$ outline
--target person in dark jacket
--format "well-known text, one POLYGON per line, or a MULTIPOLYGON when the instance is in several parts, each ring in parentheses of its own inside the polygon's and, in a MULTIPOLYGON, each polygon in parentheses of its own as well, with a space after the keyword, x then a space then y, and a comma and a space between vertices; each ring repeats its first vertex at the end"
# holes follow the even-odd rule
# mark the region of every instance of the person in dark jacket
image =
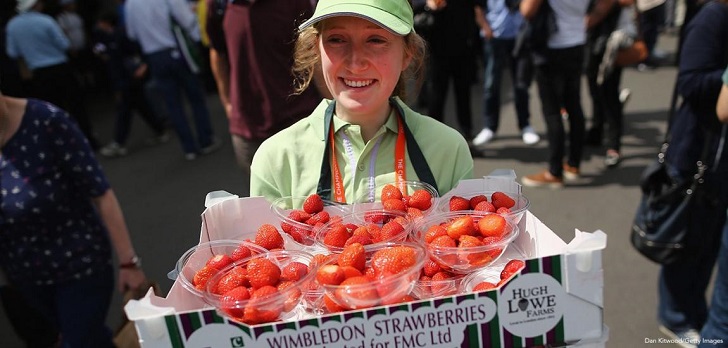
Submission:
POLYGON ((722 0, 706 4, 686 28, 677 81, 678 92, 683 100, 670 127, 671 139, 666 154, 669 172, 675 181, 682 182, 691 178, 696 173, 696 162, 702 160, 707 166, 701 195, 697 196, 690 222, 695 237, 688 240, 688 251, 685 257, 672 264, 661 266, 658 283, 659 289, 658 316, 660 329, 670 337, 695 341, 708 316, 706 293, 715 264, 728 205, 728 160, 726 160, 725 129, 718 120, 715 109, 722 83, 721 77, 728 63, 728 1, 722 0), (703 159, 704 146, 709 147, 703 159))

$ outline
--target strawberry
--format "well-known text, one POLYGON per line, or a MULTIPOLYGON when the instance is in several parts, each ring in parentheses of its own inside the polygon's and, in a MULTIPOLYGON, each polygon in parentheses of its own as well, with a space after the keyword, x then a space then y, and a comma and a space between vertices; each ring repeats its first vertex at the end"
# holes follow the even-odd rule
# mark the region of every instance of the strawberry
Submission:
POLYGON ((293 210, 289 212, 288 217, 290 219, 299 222, 303 223, 310 218, 312 214, 310 214, 302 210, 293 210))
POLYGON ((235 266, 223 276, 219 280, 212 292, 220 295, 225 294, 230 291, 237 287, 249 287, 249 281, 247 277, 247 272, 246 268, 239 266, 235 266))
POLYGON ((368 245, 373 243, 373 242, 367 231, 365 235, 354 235, 347 240, 344 246, 345 247, 346 247, 352 244, 357 243, 363 245, 368 245))
POLYGON ((220 302, 220 306, 227 314, 236 319, 241 321, 244 315, 244 310, 241 306, 241 302, 246 301, 250 298, 250 293, 249 289, 243 286, 240 286, 235 288, 228 291, 222 295, 220 302))
POLYGON ((335 292, 335 296, 342 303, 348 304, 348 309, 357 309, 370 307, 378 305, 379 301, 379 295, 376 289, 373 287, 362 286, 365 285, 370 284, 370 280, 364 276, 355 276, 347 279, 343 281, 335 292))
POLYGON ((450 198, 449 203, 449 207, 450 211, 454 211, 469 210, 470 208, 470 202, 469 200, 459 196, 454 196, 450 198))
POLYGON ((505 265, 500 275, 500 279, 506 279, 519 272, 525 267, 525 261, 517 259, 512 259, 505 265))
POLYGON ((281 269, 281 273, 280 280, 283 281, 297 281, 303 278, 309 271, 309 267, 303 263, 294 261, 288 264, 281 269))
POLYGON ((350 266, 340 266, 343 271, 346 279, 357 276, 364 276, 364 273, 358 269, 354 267, 350 266))
POLYGON ((219 254, 212 257, 207 261, 206 265, 215 269, 220 270, 233 262, 233 259, 229 256, 225 254, 219 254))
POLYGON ((368 223, 378 224, 386 222, 388 219, 387 215, 374 211, 367 211, 364 216, 364 221, 368 223))
POLYGON ((424 239, 426 243, 430 243, 436 238, 440 236, 447 235, 447 230, 441 225, 431 225, 427 230, 424 235, 424 239))
POLYGON ((240 244, 231 254, 230 256, 233 261, 236 261, 252 256, 252 253, 250 249, 246 245, 242 244, 240 244))
POLYGON ((344 225, 339 224, 331 227, 326 233, 323 239, 323 243, 327 246, 336 247, 340 248, 345 246, 346 241, 351 237, 347 229, 344 225))
POLYGON ((263 247, 269 250, 276 249, 282 249, 284 246, 284 242, 283 238, 279 232, 276 227, 270 224, 262 224, 259 228, 256 234, 255 239, 255 244, 263 247))
POLYGON ((434 239, 430 244, 431 246, 442 247, 451 247, 453 248, 457 246, 456 240, 452 238, 448 235, 447 234, 445 235, 439 236, 434 239))
POLYGON ((422 273, 424 276, 431 277, 435 274, 443 270, 442 269, 436 262, 431 259, 427 259, 423 267, 422 273))
POLYGON ((193 284, 195 288, 201 291, 205 290, 208 280, 219 271, 212 267, 208 266, 204 266, 196 272, 193 277, 193 284))
POLYGON ((362 244, 354 243, 344 247, 341 253, 338 257, 338 265, 343 267, 345 266, 349 266, 353 267, 362 272, 364 271, 366 264, 366 255, 365 250, 362 244))
POLYGON ((423 189, 419 189, 414 191, 409 200, 408 205, 409 207, 413 207, 422 210, 426 210, 430 208, 432 204, 432 196, 430 192, 423 189))
POLYGON ((424 217, 424 214, 422 210, 416 208, 410 207, 408 207, 407 210, 407 215, 413 220, 424 217))
POLYGON ((506 215, 511 213, 511 210, 509 208, 503 207, 499 207, 495 212, 502 215, 506 215))
POLYGON ((345 309, 336 302, 327 294, 326 293, 323 297, 323 302, 326 309, 328 313, 335 313, 344 311, 345 309))
POLYGON ((326 285, 338 285, 346 279, 345 271, 340 266, 332 264, 327 264, 319 267, 316 274, 316 279, 319 284, 326 285))
POLYGON ((407 208, 407 206, 402 200, 390 199, 389 199, 382 202, 383 208, 386 210, 399 211, 406 212, 407 208))
POLYGON ((447 272, 441 271, 432 276, 431 283, 431 293, 435 296, 442 296, 454 294, 456 292, 457 288, 454 283, 453 278, 451 274, 447 272))
POLYGON ((470 210, 471 209, 475 210, 476 206, 480 203, 484 201, 487 202, 488 200, 487 196, 480 194, 482 195, 477 195, 470 198, 469 202, 470 206, 470 210))
POLYGON ((305 223, 308 225, 312 226, 316 226, 318 224, 324 224, 330 221, 330 215, 329 213, 325 211, 321 211, 312 215, 305 223))
POLYGON ((256 258, 249 261, 246 267, 247 269, 247 274, 251 287, 257 289, 266 286, 274 286, 279 282, 281 274, 280 268, 270 260, 265 258, 256 258))
POLYGON ((448 224, 446 228, 447 234, 452 238, 456 240, 463 235, 472 235, 476 232, 474 226, 474 222, 473 217, 469 215, 464 215, 466 216, 461 216, 455 219, 448 224))
POLYGON ((275 296, 279 293, 276 287, 272 286, 264 286, 252 292, 244 311, 243 322, 250 324, 254 324, 272 322, 278 319, 283 310, 283 298, 279 301, 270 301, 271 297, 275 296))
POLYGON ((319 254, 314 254, 312 260, 309 265, 309 269, 314 269, 319 266, 324 264, 328 261, 329 257, 329 255, 319 254))
POLYGON ((306 244, 306 238, 310 236, 312 230, 304 228, 296 226, 297 227, 292 227, 288 233, 294 241, 295 241, 300 244, 306 244))
POLYGON ((487 237, 501 237, 505 234, 506 230, 507 223, 504 217, 500 215, 496 214, 487 214, 481 218, 478 222, 478 229, 482 236, 487 237))
POLYGON ((389 248, 377 250, 371 257, 371 267, 374 269, 375 275, 380 276, 384 275, 397 274, 406 270, 416 264, 416 254, 413 248, 405 246, 394 246, 389 248))
POLYGON ((487 201, 483 201, 479 203, 473 208, 473 210, 487 212, 496 212, 496 210, 495 206, 491 203, 487 201))
POLYGON ((466 235, 460 237, 458 247, 463 250, 458 252, 460 259, 465 261, 471 265, 476 266, 483 266, 494 259, 490 255, 487 251, 478 252, 474 252, 471 250, 466 250, 469 248, 476 248, 484 246, 483 242, 477 237, 466 235))
POLYGON ((484 282, 479 283, 473 288, 473 292, 477 292, 482 291, 493 289, 497 287, 497 285, 492 283, 483 281, 484 282))
POLYGON ((498 192, 494 192, 491 196, 491 201, 496 208, 504 207, 508 208, 512 208, 515 204, 515 200, 514 200, 509 196, 506 194, 502 192, 496 191, 498 192))
POLYGON ((406 232, 404 228, 399 222, 393 220, 383 225, 376 238, 374 242, 390 241, 401 235, 406 232))
POLYGON ((324 202, 318 194, 310 194, 304 201, 303 206, 303 210, 307 213, 312 214, 312 215, 317 213, 323 211, 324 207, 324 202))
POLYGON ((394 185, 392 184, 387 184, 382 189, 380 201, 384 202, 385 200, 392 199, 401 200, 403 196, 401 190, 394 185))

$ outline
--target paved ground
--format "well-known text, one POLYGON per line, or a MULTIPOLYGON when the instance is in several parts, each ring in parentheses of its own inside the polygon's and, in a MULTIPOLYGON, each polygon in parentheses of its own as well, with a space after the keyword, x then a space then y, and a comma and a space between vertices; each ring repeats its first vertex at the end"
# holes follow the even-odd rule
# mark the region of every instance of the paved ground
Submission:
MULTIPOLYGON (((663 135, 666 113, 676 72, 674 67, 668 66, 642 73, 630 68, 624 72, 623 86, 633 89, 632 99, 626 107, 623 162, 618 168, 607 170, 602 164, 604 149, 587 149, 582 168, 584 176, 580 181, 561 190, 535 189, 527 188, 523 190, 531 201, 531 211, 567 242, 573 237, 575 228, 585 231, 603 230, 609 235, 608 246, 603 255, 605 284, 604 295, 604 322, 612 331, 607 347, 637 347, 645 345, 645 339, 663 337, 658 330, 655 318, 656 306, 656 279, 658 267, 635 253, 628 242, 630 221, 639 196, 637 183, 640 172, 656 152, 663 135)), ((240 172, 234 163, 232 150, 226 131, 226 123, 216 96, 211 95, 208 100, 214 119, 216 132, 225 140, 221 151, 186 162, 176 140, 156 147, 146 147, 143 140, 152 134, 137 118, 129 145, 130 155, 117 159, 102 159, 102 163, 121 203, 138 252, 144 258, 144 268, 148 277, 157 280, 165 293, 173 283, 165 277, 181 254, 199 240, 200 218, 206 193, 217 189, 237 193, 243 184, 240 172)), ((517 131, 512 103, 508 102, 504 108, 498 138, 477 154, 475 176, 485 175, 498 168, 513 168, 519 177, 545 168, 546 145, 544 141, 534 146, 524 146, 517 131)), ((113 113, 98 100, 94 105, 94 119, 102 139, 110 139, 113 113)), ((0 347, 21 347, 4 316, 0 313, 0 347)), ((534 85, 532 92, 532 124, 542 136, 545 129, 534 85)), ((481 129, 481 87, 473 85, 474 129, 481 129)), ((120 300, 116 294, 108 322, 114 328, 121 317, 120 300)), ((667 53, 675 50, 675 37, 661 37, 659 44, 667 53)), ((586 89, 582 97, 585 114, 591 115, 589 98, 586 89)), ((454 125, 454 116, 447 122, 454 125)), ((448 110, 455 109, 450 102, 448 110)))

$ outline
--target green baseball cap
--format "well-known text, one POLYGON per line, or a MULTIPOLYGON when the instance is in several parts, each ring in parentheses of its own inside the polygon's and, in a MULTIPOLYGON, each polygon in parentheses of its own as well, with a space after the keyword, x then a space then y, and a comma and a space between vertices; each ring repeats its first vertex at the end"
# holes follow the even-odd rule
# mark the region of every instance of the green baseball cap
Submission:
POLYGON ((348 16, 359 17, 370 21, 398 35, 406 35, 413 31, 413 10, 408 0, 320 0, 317 4, 315 11, 312 17, 299 26, 299 31, 327 18, 342 16, 348 16))

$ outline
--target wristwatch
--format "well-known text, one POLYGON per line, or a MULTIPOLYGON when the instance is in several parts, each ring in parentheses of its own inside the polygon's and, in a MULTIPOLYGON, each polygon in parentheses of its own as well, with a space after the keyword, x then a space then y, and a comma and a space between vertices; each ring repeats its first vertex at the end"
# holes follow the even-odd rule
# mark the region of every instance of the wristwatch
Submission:
POLYGON ((134 255, 129 262, 123 263, 122 263, 118 266, 123 269, 140 269, 142 265, 141 260, 137 255, 134 255))

